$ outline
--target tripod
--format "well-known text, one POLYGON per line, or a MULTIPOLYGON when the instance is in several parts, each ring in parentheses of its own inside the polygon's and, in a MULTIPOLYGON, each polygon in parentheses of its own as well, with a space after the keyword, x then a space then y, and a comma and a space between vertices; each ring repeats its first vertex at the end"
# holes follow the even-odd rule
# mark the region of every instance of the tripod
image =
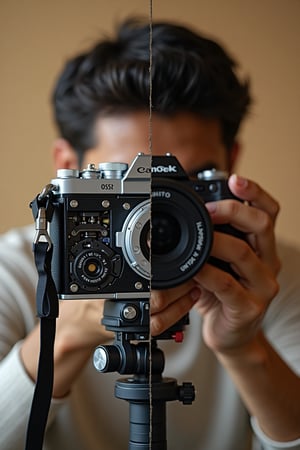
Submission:
POLYGON ((190 383, 186 382, 179 386, 174 378, 164 378, 162 375, 165 363, 164 353, 158 346, 158 339, 173 339, 180 341, 183 335, 183 329, 188 320, 186 316, 161 335, 154 338, 149 338, 149 298, 128 302, 124 300, 106 300, 104 308, 104 314, 102 322, 108 330, 115 332, 115 339, 113 345, 100 345, 94 352, 94 364, 96 369, 101 372, 112 372, 116 371, 121 374, 130 374, 129 377, 117 380, 115 386, 115 396, 129 402, 129 419, 130 433, 128 450, 167 450, 166 417, 166 402, 177 400, 185 404, 191 404, 195 397, 194 386, 190 383))

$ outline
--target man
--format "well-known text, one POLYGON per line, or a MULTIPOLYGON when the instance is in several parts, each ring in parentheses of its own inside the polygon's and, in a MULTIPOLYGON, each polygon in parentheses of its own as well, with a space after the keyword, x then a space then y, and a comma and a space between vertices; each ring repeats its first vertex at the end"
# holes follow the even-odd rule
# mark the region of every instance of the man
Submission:
MULTIPOLYGON (((183 380, 191 380, 196 386, 197 398, 192 406, 168 405, 168 441, 170 449, 239 450, 251 448, 251 433, 255 435, 253 444, 266 450, 283 448, 300 449, 300 382, 299 378, 300 310, 298 295, 300 287, 296 271, 300 261, 299 253, 283 247, 277 248, 273 232, 279 204, 255 182, 233 175, 229 179, 230 190, 246 203, 230 200, 206 204, 214 224, 229 223, 246 234, 248 243, 215 231, 212 255, 229 262, 238 275, 238 279, 210 264, 205 264, 194 278, 177 287, 151 293, 151 332, 155 337, 191 310, 191 323, 187 328, 183 344, 165 343, 167 364, 165 374, 183 380)), ((57 168, 76 168, 100 161, 130 161, 141 151, 162 155, 170 151, 176 156, 192 178, 203 168, 212 167, 232 172, 239 153, 238 129, 250 106, 249 85, 237 79, 233 61, 219 45, 184 28, 169 24, 153 24, 152 123, 149 127, 149 25, 130 20, 120 28, 115 39, 101 41, 90 50, 68 62, 57 83, 53 97, 55 114, 60 136, 54 144, 54 160, 57 168), (148 148, 150 128, 152 148, 148 148)), ((114 374, 97 374, 90 361, 94 348, 112 337, 99 323, 104 301, 66 301, 61 303, 55 343, 55 374, 53 396, 44 449, 127 449, 128 404, 113 397, 114 374)), ((31 253, 32 229, 13 231, 1 239, 0 343, 2 359, 0 371, 1 407, 0 443, 3 449, 18 449, 22 447, 36 374, 40 327, 35 322, 34 298, 36 279, 31 253)))

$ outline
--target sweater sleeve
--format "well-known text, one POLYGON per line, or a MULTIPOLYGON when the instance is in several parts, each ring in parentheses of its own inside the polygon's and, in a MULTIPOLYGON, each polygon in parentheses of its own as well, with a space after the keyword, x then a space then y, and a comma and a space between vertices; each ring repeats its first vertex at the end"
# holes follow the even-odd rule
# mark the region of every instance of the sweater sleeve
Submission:
POLYGON ((0 362, 0 390, 1 394, 0 413, 1 418, 0 425, 0 438, 1 448, 6 449, 13 449, 22 448, 22 443, 24 447, 26 429, 30 408, 34 390, 34 385, 25 372, 19 356, 20 343, 17 343, 4 359, 0 362))
MULTIPOLYGON (((290 247, 282 242, 279 248, 282 265, 282 269, 278 279, 280 287, 279 293, 274 299, 269 308, 264 321, 264 329, 266 336, 281 357, 291 368, 296 374, 300 375, 300 281, 299 277, 300 253, 297 249, 290 247)), ((261 429, 256 418, 252 417, 251 423, 254 434, 260 445, 259 450, 278 450, 283 449, 300 450, 300 438, 289 442, 277 442, 270 439, 261 429)))
MULTIPOLYGON (((0 449, 5 450, 20 450, 24 448, 26 431, 35 385, 28 375, 23 366, 20 356, 20 349, 22 341, 32 329, 36 323, 35 312, 35 293, 37 277, 31 250, 31 236, 27 240, 25 231, 18 230, 9 233, 0 238, 0 399, 0 449)), ((53 419, 57 410, 65 400, 52 402, 49 414, 49 424, 53 419)))
MULTIPOLYGON (((15 450, 24 448, 27 426, 35 385, 25 371, 19 355, 21 342, 18 342, 5 358, 1 361, 0 366, 1 379, 0 384, 1 399, 0 408, 0 415, 1 419, 0 424, 0 447, 4 450, 15 450)), ((50 424, 60 407, 65 404, 67 398, 59 400, 52 400, 48 420, 48 425, 50 424)))
POLYGON ((271 440, 261 429, 255 418, 251 418, 251 422, 252 428, 255 434, 255 437, 257 441, 257 447, 254 446, 255 450, 257 448, 261 450, 284 450, 282 449, 291 450, 300 450, 300 438, 292 441, 284 442, 279 442, 271 440))

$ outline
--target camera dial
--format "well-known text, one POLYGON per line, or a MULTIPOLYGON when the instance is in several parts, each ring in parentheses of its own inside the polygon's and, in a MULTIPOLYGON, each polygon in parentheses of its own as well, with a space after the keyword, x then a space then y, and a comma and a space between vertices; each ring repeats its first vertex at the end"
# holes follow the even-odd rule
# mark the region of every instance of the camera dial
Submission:
POLYGON ((95 240, 88 239, 80 242, 72 248, 72 252, 75 257, 72 266, 72 272, 74 275, 74 279, 82 289, 94 290, 98 291, 106 286, 119 276, 121 272, 122 264, 120 256, 116 254, 107 246, 95 240))
POLYGON ((124 163, 112 162, 106 162, 104 163, 100 163, 99 166, 100 174, 101 178, 110 179, 121 179, 128 168, 128 164, 124 163))

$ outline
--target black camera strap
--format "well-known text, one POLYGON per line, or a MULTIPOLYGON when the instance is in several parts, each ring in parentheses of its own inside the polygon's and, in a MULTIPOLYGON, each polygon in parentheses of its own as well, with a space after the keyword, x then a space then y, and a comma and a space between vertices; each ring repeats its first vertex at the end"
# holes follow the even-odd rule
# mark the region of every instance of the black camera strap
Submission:
POLYGON ((37 315, 40 319, 40 349, 37 378, 27 429, 26 444, 25 450, 42 450, 44 435, 52 396, 54 372, 54 344, 56 328, 56 320, 59 310, 57 293, 51 273, 51 266, 53 247, 47 231, 47 227, 52 218, 53 212, 51 185, 48 185, 44 190, 31 204, 33 215, 36 221, 36 234, 33 245, 34 258, 38 273, 38 281, 36 293, 36 303, 37 315))

